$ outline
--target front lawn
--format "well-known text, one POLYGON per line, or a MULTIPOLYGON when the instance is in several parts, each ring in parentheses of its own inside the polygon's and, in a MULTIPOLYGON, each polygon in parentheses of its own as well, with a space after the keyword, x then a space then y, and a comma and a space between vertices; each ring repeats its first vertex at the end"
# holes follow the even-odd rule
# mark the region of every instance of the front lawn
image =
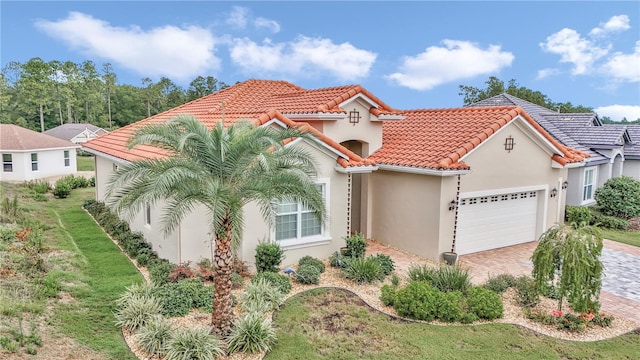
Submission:
POLYGON ((604 239, 606 239, 631 245, 635 246, 640 247, 640 231, 624 231, 608 229, 602 228, 602 235, 604 239))
POLYGON ((579 342, 565 341, 538 334, 530 330, 513 325, 501 324, 473 325, 454 325, 442 326, 397 320, 370 308, 358 297, 344 290, 324 289, 310 290, 292 297, 285 304, 274 316, 274 323, 277 328, 278 341, 265 360, 284 359, 475 359, 633 359, 640 353, 640 332, 631 333, 613 339, 594 342, 579 342))

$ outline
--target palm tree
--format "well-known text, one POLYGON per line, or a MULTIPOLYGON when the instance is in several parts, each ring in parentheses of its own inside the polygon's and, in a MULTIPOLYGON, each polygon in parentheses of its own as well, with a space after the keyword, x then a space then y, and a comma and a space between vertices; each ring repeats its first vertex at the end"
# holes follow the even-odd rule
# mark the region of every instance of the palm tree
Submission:
POLYGON ((150 145, 165 150, 169 156, 159 158, 134 161, 118 169, 108 183, 107 203, 119 213, 131 218, 149 204, 157 204, 160 200, 164 201, 161 218, 165 234, 171 233, 183 219, 191 213, 197 205, 205 205, 212 232, 213 251, 212 260, 215 268, 212 321, 213 331, 220 335, 228 334, 233 320, 230 276, 232 272, 233 256, 241 239, 244 225, 243 207, 254 201, 259 207, 265 219, 273 225, 278 200, 298 201, 316 212, 323 222, 325 211, 322 195, 315 185, 316 170, 312 156, 302 148, 291 144, 284 146, 294 138, 305 138, 313 141, 311 135, 295 128, 279 129, 271 127, 257 127, 245 122, 241 122, 225 127, 222 120, 209 129, 192 116, 184 115, 172 119, 163 124, 147 125, 135 132, 129 142, 129 148, 141 145, 150 145))

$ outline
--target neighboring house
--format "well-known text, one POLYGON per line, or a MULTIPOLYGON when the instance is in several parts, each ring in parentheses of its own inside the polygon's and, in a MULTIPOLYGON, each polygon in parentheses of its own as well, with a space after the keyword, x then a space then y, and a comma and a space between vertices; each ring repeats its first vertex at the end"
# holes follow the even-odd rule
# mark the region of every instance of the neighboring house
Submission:
MULTIPOLYGON (((117 166, 140 159, 163 156, 157 149, 145 145, 128 150, 127 141, 138 127, 151 123, 161 123, 179 114, 191 114, 209 126, 223 119, 228 125, 244 118, 259 126, 303 126, 314 135, 315 141, 300 140, 291 142, 289 146, 304 146, 314 154, 318 167, 318 182, 324 192, 329 221, 324 225, 308 220, 309 215, 300 204, 283 204, 272 226, 263 220, 257 207, 252 204, 245 207, 246 226, 238 256, 252 265, 257 244, 263 240, 277 241, 286 251, 286 263, 293 263, 306 254, 324 259, 344 245, 343 237, 356 232, 385 243, 392 244, 427 258, 438 259, 442 252, 451 250, 452 239, 456 235, 458 252, 466 253, 535 240, 544 230, 563 218, 564 193, 560 186, 567 179, 567 166, 581 162, 586 155, 561 145, 534 122, 521 108, 515 106, 490 108, 404 111, 393 109, 359 85, 307 90, 283 81, 249 80, 117 130, 84 144, 84 149, 96 155, 96 191, 98 200, 104 200, 107 184, 117 166)), ((198 209, 169 236, 162 235, 159 209, 147 207, 130 222, 131 229, 142 232, 160 256, 175 262, 196 261, 210 253, 210 231, 205 212, 198 209)))
POLYGON ((577 206, 595 204, 595 190, 611 178, 623 175, 629 175, 640 181, 640 136, 635 128, 623 125, 603 125, 596 113, 560 113, 529 102, 508 94, 501 94, 470 105, 470 107, 514 105, 522 107, 537 123, 562 144, 586 153, 590 156, 577 167, 573 166, 569 169, 567 186, 567 204, 577 206))
POLYGON ((109 133, 108 131, 94 125, 86 123, 85 124, 79 123, 67 123, 45 131, 44 134, 50 135, 60 139, 67 140, 77 144, 81 144, 90 140, 109 133))
POLYGON ((26 181, 54 176, 74 174, 77 170, 76 161, 76 150, 81 146, 48 135, 30 130, 11 124, 0 124, 0 151, 2 155, 2 163, 1 181, 26 181))

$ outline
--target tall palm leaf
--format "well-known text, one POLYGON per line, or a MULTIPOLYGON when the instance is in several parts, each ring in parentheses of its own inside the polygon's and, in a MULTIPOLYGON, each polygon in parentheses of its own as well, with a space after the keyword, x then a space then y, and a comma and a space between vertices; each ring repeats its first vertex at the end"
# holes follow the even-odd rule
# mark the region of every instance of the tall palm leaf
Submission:
POLYGON ((252 201, 258 204, 264 218, 274 225, 277 202, 281 200, 297 201, 317 212, 323 222, 325 211, 322 195, 315 185, 316 170, 312 156, 302 148, 294 145, 284 146, 291 138, 302 138, 313 139, 308 134, 292 128, 280 129, 269 127, 258 127, 242 122, 225 128, 222 121, 210 129, 193 117, 184 115, 174 118, 163 124, 146 126, 135 132, 129 143, 129 148, 141 145, 150 145, 164 150, 170 155, 162 158, 135 161, 119 168, 109 182, 107 193, 107 203, 118 212, 131 218, 148 204, 157 204, 162 201, 161 219, 165 234, 171 233, 185 217, 192 213, 198 204, 206 207, 208 220, 212 229, 213 261, 215 269, 212 322, 214 333, 225 334, 229 332, 233 320, 230 276, 232 272, 233 254, 241 239, 244 225, 243 207, 252 201))

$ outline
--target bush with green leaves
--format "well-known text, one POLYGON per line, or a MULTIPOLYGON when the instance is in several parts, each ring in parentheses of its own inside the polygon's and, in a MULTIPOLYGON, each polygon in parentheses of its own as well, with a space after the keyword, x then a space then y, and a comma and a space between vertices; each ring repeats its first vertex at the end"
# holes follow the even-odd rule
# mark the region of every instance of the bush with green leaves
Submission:
POLYGON ((315 258, 311 256, 308 255, 301 258, 298 263, 299 266, 307 264, 315 266, 319 269, 320 273, 324 273, 325 271, 325 265, 321 259, 315 258))
POLYGON ((436 317, 440 320, 446 322, 455 322, 460 320, 464 311, 466 301, 462 293, 458 291, 452 291, 450 292, 440 292, 438 296, 436 313, 436 317))
POLYGON ((151 282, 142 282, 138 283, 135 283, 127 287, 125 293, 116 301, 119 305, 122 301, 126 301, 127 297, 133 296, 136 297, 145 297, 147 298, 154 297, 158 287, 155 283, 151 282))
POLYGON ((276 341, 276 333, 272 325, 271 320, 263 318, 260 313, 248 313, 237 319, 234 323, 231 333, 227 339, 229 346, 229 353, 237 352, 254 353, 268 352, 276 341))
POLYGON ((60 198, 64 198, 68 197, 71 193, 72 188, 70 184, 62 178, 55 182, 54 188, 52 192, 55 197, 60 198))
POLYGON ((37 194, 46 194, 50 189, 51 191, 51 186, 49 182, 47 180, 39 179, 38 180, 34 180, 30 181, 25 185, 32 190, 37 194))
POLYGON ((244 284, 244 280, 243 276, 235 272, 232 272, 230 276, 230 278, 232 286, 233 289, 237 289, 241 288, 244 284))
POLYGON ((592 215, 591 225, 609 229, 620 230, 625 231, 629 229, 629 221, 618 217, 605 215, 598 211, 592 211, 593 217, 592 215))
POLYGON ((436 318, 440 291, 426 282, 422 281, 412 281, 406 286, 397 291, 393 306, 397 313, 401 316, 413 319, 428 321, 432 321, 436 318))
POLYGON ((278 272, 281 263, 284 258, 284 250, 276 243, 262 242, 257 245, 255 258, 256 262, 256 266, 257 272, 262 272, 267 271, 274 272, 278 272))
POLYGON ((514 275, 508 274, 501 274, 489 277, 483 285, 483 287, 492 291, 498 294, 502 294, 510 287, 514 286, 516 279, 514 275))
POLYGON ((408 270, 408 276, 411 281, 423 281, 431 283, 433 279, 433 275, 436 270, 436 268, 427 264, 422 264, 418 265, 412 265, 408 270))
POLYGON ((116 311, 114 315, 116 319, 116 325, 132 332, 145 325, 161 312, 162 308, 158 299, 154 297, 132 296, 120 297, 116 311))
POLYGON ((254 282, 252 281, 247 287, 246 291, 242 296, 243 307, 247 309, 269 311, 278 308, 284 301, 284 295, 278 287, 273 285, 269 279, 261 278, 254 282))
POLYGON ((252 277, 251 282, 256 283, 263 279, 269 282, 273 286, 279 290, 284 295, 288 294, 291 290, 292 286, 289 277, 285 275, 277 273, 267 272, 261 272, 252 277))
POLYGON ((624 219, 640 216, 640 181, 636 180, 632 177, 628 176, 621 176, 609 179, 599 188, 595 192, 595 200, 600 211, 605 215, 613 216, 624 219))
POLYGON ((329 258, 329 263, 331 267, 345 268, 347 264, 346 261, 347 257, 342 254, 341 252, 337 251, 336 250, 329 258))
POLYGON ((379 253, 374 256, 374 257, 381 267, 382 276, 385 277, 390 274, 395 270, 395 264, 391 257, 390 256, 383 254, 379 253))
POLYGON ((436 268, 432 275, 431 284, 443 292, 461 291, 464 295, 470 289, 471 285, 469 270, 459 266, 441 265, 440 267, 436 268))
POLYGON ((212 312, 212 297, 213 291, 211 286, 207 286, 199 279, 186 279, 176 283, 167 283, 159 286, 155 294, 162 306, 161 314, 172 317, 177 316, 183 316, 189 313, 192 309, 197 308, 207 312, 212 312))
POLYGON ((210 327, 188 327, 176 329, 172 338, 168 341, 166 350, 165 360, 197 360, 214 359, 222 357, 225 355, 223 344, 218 338, 212 335, 210 327))
POLYGON ((502 317, 504 310, 504 306, 500 295, 493 291, 483 287, 475 286, 469 290, 467 296, 467 300, 466 300, 469 311, 475 314, 478 318, 490 320, 502 317))
POLYGON ((381 287, 381 294, 380 299, 385 306, 393 306, 395 301, 397 290, 397 288, 393 286, 386 284, 381 287))
POLYGON ((527 307, 535 307, 540 301, 540 291, 536 285, 534 279, 525 275, 517 277, 515 282, 514 287, 516 291, 516 301, 520 306, 527 307))
POLYGON ((592 213, 589 207, 579 206, 565 206, 565 216, 567 223, 572 224, 591 224, 592 218, 592 213))
POLYGON ((305 264, 306 265, 299 266, 297 270, 297 274, 296 278, 297 282, 304 284, 319 284, 320 275, 320 271, 316 266, 305 264))
POLYGON ((344 270, 344 276, 353 281, 360 284, 371 283, 375 281, 380 280, 384 277, 380 263, 375 256, 370 256, 366 257, 356 257, 347 261, 347 266, 344 270))
POLYGON ((173 337, 173 325, 166 319, 159 315, 150 320, 135 333, 134 338, 136 342, 140 347, 143 350, 148 354, 152 356, 162 356, 166 354, 168 341, 173 337))
POLYGON ((345 238, 346 244, 346 252, 344 255, 348 257, 361 258, 365 256, 366 250, 368 245, 365 238, 362 233, 358 233, 345 238))
POLYGON ((165 259, 158 258, 154 259, 148 264, 147 269, 149 272, 152 281, 159 285, 164 284, 168 282, 168 277, 171 272, 175 267, 176 265, 172 263, 165 259))

